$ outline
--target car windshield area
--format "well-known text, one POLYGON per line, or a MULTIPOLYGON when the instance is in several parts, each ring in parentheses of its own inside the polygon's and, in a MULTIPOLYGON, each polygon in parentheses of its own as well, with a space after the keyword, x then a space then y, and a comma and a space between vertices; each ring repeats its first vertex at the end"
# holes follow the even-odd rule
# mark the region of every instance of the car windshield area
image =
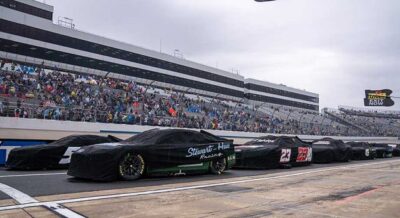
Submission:
POLYGON ((388 147, 388 144, 374 144, 374 147, 388 147))
POLYGON ((142 143, 149 143, 154 144, 157 140, 160 137, 158 136, 160 131, 159 129, 152 129, 135 135, 123 141, 123 143, 133 143, 137 144, 142 143))
POLYGON ((250 145, 265 144, 270 144, 275 142, 278 138, 279 137, 273 136, 264 136, 266 137, 261 137, 250 141, 244 144, 246 145, 250 145))
POLYGON ((71 135, 71 136, 64 137, 62 138, 47 144, 47 146, 53 146, 66 145, 77 144, 79 136, 75 135, 71 135))
POLYGON ((178 132, 172 133, 164 135, 163 137, 158 140, 158 144, 179 144, 183 145, 188 144, 204 144, 224 141, 226 140, 206 133, 193 131, 180 131, 178 132))

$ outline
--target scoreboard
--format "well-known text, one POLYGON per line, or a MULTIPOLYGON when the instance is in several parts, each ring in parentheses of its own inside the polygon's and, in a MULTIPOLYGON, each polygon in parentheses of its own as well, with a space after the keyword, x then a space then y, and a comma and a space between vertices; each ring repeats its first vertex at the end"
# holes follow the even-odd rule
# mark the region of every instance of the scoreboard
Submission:
POLYGON ((365 90, 365 94, 366 96, 364 99, 364 105, 367 106, 382 106, 387 107, 392 106, 394 105, 394 101, 391 99, 390 95, 392 94, 392 90, 386 89, 382 89, 384 90, 365 90))

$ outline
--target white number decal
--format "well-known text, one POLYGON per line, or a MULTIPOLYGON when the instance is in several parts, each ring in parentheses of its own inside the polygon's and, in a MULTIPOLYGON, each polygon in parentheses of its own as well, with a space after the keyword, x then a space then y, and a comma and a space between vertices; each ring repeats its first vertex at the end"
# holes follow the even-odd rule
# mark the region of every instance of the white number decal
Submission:
POLYGON ((63 155, 62 159, 60 160, 59 164, 69 164, 70 162, 72 153, 80 149, 80 147, 68 147, 66 151, 63 155))
POLYGON ((312 160, 312 148, 309 148, 309 152, 307 157, 307 161, 311 162, 312 160))
POLYGON ((366 149, 365 152, 365 156, 368 157, 369 157, 369 152, 370 154, 369 149, 366 149))
POLYGON ((291 151, 291 149, 282 149, 281 152, 280 163, 286 163, 290 161, 291 151))

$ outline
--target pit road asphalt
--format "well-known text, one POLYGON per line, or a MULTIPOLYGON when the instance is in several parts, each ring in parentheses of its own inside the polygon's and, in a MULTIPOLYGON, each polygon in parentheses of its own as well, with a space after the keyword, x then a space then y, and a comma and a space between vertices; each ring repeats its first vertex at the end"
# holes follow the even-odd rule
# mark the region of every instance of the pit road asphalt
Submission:
MULTIPOLYGON (((345 166, 350 166, 355 164, 372 163, 388 160, 400 160, 400 158, 392 158, 390 159, 380 159, 359 161, 355 161, 343 163, 317 164, 313 164, 309 166, 301 167, 296 167, 289 169, 252 170, 233 169, 228 171, 221 175, 208 175, 210 174, 188 176, 168 177, 153 177, 140 179, 136 181, 97 182, 88 180, 79 180, 67 175, 65 170, 39 171, 10 171, 0 167, 0 182, 16 189, 33 197, 40 196, 72 193, 94 191, 116 189, 139 187, 156 187, 161 185, 185 183, 204 181, 216 181, 222 179, 236 178, 252 176, 269 175, 285 172, 299 172, 313 169, 317 169, 326 167, 345 166)), ((1 192, 0 192, 0 200, 10 198, 1 192)))
POLYGON ((0 217, 65 217, 69 218, 84 217, 268 217, 362 217, 381 218, 399 217, 400 209, 400 158, 389 158, 364 161, 354 161, 346 163, 322 164, 314 164, 310 166, 287 169, 263 170, 231 170, 221 175, 205 175, 170 177, 158 177, 146 178, 135 181, 96 182, 85 180, 78 180, 66 175, 66 170, 48 171, 8 171, 0 168, 0 217))

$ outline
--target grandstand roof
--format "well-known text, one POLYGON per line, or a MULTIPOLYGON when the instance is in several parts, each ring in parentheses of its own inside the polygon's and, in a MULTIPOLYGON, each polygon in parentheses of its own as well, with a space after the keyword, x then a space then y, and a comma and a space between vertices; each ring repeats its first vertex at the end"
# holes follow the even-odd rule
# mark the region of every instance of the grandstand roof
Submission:
POLYGON ((54 11, 54 7, 50 5, 37 1, 33 0, 14 0, 20 2, 21 2, 21 3, 29 5, 34 7, 39 8, 44 10, 53 12, 54 11))

